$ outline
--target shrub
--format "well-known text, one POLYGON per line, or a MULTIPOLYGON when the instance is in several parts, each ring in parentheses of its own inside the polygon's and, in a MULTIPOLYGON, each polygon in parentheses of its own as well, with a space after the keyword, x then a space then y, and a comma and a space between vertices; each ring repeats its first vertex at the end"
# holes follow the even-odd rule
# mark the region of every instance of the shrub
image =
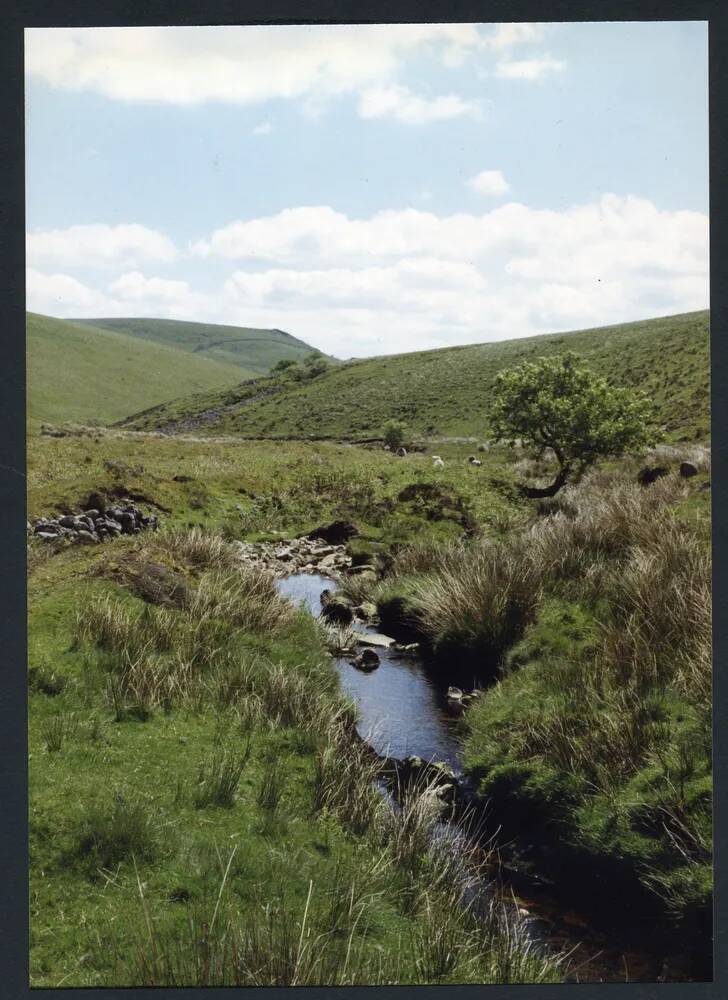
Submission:
POLYGON ((383 431, 383 438, 384 442, 391 450, 395 451, 404 445, 405 441, 406 427, 404 423, 395 419, 390 419, 384 424, 383 431))

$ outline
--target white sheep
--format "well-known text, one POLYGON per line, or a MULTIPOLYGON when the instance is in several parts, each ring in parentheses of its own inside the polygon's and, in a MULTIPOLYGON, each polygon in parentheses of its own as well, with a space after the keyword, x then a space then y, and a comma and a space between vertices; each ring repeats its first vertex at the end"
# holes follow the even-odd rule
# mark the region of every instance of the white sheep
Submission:
POLYGON ((445 463, 439 455, 433 455, 433 466, 437 468, 443 468, 445 463))
POLYGON ((478 467, 482 465, 481 461, 475 458, 471 458, 469 461, 472 466, 474 466, 478 467))

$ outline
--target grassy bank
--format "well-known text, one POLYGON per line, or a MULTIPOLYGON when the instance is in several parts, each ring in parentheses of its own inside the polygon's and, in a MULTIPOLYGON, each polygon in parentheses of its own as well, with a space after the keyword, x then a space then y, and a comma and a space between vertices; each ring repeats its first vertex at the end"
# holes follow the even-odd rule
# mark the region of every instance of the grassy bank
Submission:
POLYGON ((374 593, 384 618, 399 620, 428 642, 445 673, 461 670, 464 659, 481 683, 496 680, 465 712, 465 765, 500 821, 526 839, 541 838, 591 858, 593 873, 605 865, 646 887, 675 924, 706 930, 711 900, 711 711, 710 516, 707 456, 692 448, 689 455, 664 447, 651 459, 667 463, 673 472, 646 489, 634 481, 640 464, 628 461, 591 474, 547 504, 533 520, 500 540, 482 539, 452 546, 418 546, 402 551, 374 593), (698 465, 699 474, 685 481, 678 473, 680 461, 688 456, 698 465))
POLYGON ((136 429, 151 430, 191 421, 203 433, 277 437, 289 436, 360 440, 382 436, 385 423, 392 417, 403 421, 412 435, 428 438, 459 435, 481 438, 487 434, 487 411, 494 379, 499 371, 539 357, 556 355, 571 350, 582 356, 590 367, 616 385, 643 389, 655 403, 659 421, 671 439, 702 440, 709 434, 709 317, 707 311, 611 327, 358 360, 334 366, 318 377, 299 381, 289 376, 272 376, 227 390, 178 399, 130 419, 136 429))
MULTIPOLYGON (((487 919, 476 921, 459 900, 463 881, 478 874, 483 860, 438 848, 428 835, 440 809, 432 793, 413 798, 402 812, 392 814, 374 788, 375 767, 350 738, 351 709, 342 699, 319 625, 277 598, 269 578, 246 569, 222 534, 251 537, 309 527, 313 518, 357 514, 371 535, 359 544, 392 545, 390 532, 407 540, 429 524, 433 538, 463 531, 456 519, 429 520, 427 504, 400 511, 391 528, 387 503, 425 470, 385 455, 332 446, 272 445, 125 437, 94 432, 61 438, 34 436, 29 446, 29 504, 32 515, 70 508, 93 491, 108 496, 142 494, 140 503, 161 512, 164 529, 98 546, 55 549, 31 543, 29 565, 30 773, 32 985, 36 986, 309 984, 556 981, 560 969, 528 946, 519 919, 495 902, 487 919)), ((465 500, 468 471, 463 461, 449 472, 465 500)), ((492 508, 507 507, 500 485, 491 491, 492 508)))

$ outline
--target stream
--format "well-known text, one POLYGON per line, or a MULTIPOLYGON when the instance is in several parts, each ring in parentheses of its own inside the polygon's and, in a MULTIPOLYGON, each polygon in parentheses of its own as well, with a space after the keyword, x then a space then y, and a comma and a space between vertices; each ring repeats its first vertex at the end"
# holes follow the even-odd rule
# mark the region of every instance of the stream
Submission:
MULTIPOLYGON (((406 652, 376 646, 381 665, 371 672, 363 672, 351 664, 350 657, 337 658, 335 662, 343 691, 356 703, 358 711, 357 732, 380 756, 401 759, 411 756, 447 763, 457 776, 463 773, 458 721, 447 710, 447 684, 440 681, 417 652, 406 652)), ((564 907, 554 895, 540 889, 530 892, 521 885, 516 889, 507 869, 501 873, 505 901, 516 905, 526 920, 534 941, 558 951, 570 952, 568 981, 652 982, 684 978, 677 969, 666 969, 663 960, 657 956, 634 950, 627 941, 617 941, 617 932, 606 934, 590 925, 588 920, 564 907)), ((336 581, 321 575, 301 573, 281 578, 276 583, 281 594, 316 616, 321 613, 321 594, 325 589, 336 590, 336 581)), ((357 632, 373 634, 379 631, 366 623, 354 622, 352 626, 357 632)), ((468 687, 466 678, 450 678, 450 682, 468 687)))

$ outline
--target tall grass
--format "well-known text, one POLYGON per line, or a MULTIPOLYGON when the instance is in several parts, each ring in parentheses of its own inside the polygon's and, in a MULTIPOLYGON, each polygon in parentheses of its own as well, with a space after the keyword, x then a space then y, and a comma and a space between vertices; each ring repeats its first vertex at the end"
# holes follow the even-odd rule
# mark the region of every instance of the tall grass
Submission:
POLYGON ((193 794, 194 805, 199 809, 215 806, 232 809, 241 778, 250 757, 251 749, 250 739, 248 739, 246 747, 240 752, 218 746, 214 748, 209 758, 200 765, 197 781, 193 794))

